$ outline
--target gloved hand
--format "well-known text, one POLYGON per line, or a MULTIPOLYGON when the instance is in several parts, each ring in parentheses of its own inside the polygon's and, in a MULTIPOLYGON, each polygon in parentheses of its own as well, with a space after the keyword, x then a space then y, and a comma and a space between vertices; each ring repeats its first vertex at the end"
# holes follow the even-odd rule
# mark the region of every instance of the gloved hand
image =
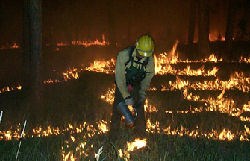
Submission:
POLYGON ((125 104, 128 105, 133 106, 134 104, 134 99, 130 96, 129 96, 125 98, 125 104))
POLYGON ((130 84, 128 84, 127 89, 128 87, 128 92, 132 92, 133 90, 133 86, 130 84))

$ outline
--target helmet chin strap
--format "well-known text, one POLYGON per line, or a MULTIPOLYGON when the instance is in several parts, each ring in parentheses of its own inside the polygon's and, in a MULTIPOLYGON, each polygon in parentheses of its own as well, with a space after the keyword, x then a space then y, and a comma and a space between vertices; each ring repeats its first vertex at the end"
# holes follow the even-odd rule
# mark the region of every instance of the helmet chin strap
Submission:
POLYGON ((145 58, 139 54, 136 48, 136 57, 139 61, 143 58, 145 58))

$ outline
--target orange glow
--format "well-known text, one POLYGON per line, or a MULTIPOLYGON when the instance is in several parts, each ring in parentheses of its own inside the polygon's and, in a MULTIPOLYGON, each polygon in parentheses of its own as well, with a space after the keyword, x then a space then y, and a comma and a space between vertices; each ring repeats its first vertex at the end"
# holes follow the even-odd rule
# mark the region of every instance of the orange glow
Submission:
POLYGON ((63 72, 63 77, 65 82, 66 81, 72 79, 78 79, 79 78, 78 73, 78 69, 76 68, 71 69, 67 70, 69 71, 63 72))
POLYGON ((108 46, 110 43, 105 40, 105 36, 103 33, 102 38, 101 40, 96 39, 93 41, 91 41, 87 40, 89 41, 79 40, 73 40, 73 41, 69 43, 65 42, 57 42, 56 45, 58 47, 71 46, 69 45, 76 46, 81 46, 85 47, 96 46, 108 46))
POLYGON ((0 94, 6 92, 17 90, 21 90, 22 88, 22 87, 18 82, 17 85, 2 87, 4 88, 0 89, 0 94))
MULTIPOLYGON (((76 126, 70 124, 66 127, 64 129, 60 129, 57 127, 48 126, 47 128, 38 127, 33 129, 33 135, 27 134, 24 135, 25 138, 32 137, 45 137, 62 134, 66 132, 70 134, 69 139, 65 141, 64 145, 61 152, 62 160, 68 161, 69 160, 77 160, 79 156, 85 157, 91 155, 94 147, 90 142, 87 142, 88 139, 100 134, 108 132, 108 124, 105 120, 100 120, 95 123, 96 125, 85 122, 76 126), (81 137, 75 137, 76 133, 81 133, 81 137)), ((194 138, 206 138, 214 140, 232 141, 238 138, 242 141, 249 141, 250 132, 250 128, 245 125, 243 131, 234 132, 229 129, 224 128, 221 130, 216 130, 212 129, 209 131, 203 132, 200 130, 198 124, 194 130, 190 130, 181 125, 180 127, 175 127, 160 125, 159 121, 152 122, 149 118, 147 121, 147 132, 154 134, 162 134, 184 136, 188 136, 194 138)), ((127 147, 118 150, 120 157, 126 158, 130 158, 130 152, 147 146, 147 142, 146 138, 142 139, 136 139, 131 142, 127 142, 127 147)), ((14 130, 14 129, 6 131, 0 131, 0 140, 6 140, 19 139, 20 135, 21 127, 19 125, 18 129, 14 130)))
MULTIPOLYGON (((218 58, 213 54, 209 55, 209 57, 204 59, 195 61, 185 60, 180 60, 178 57, 178 53, 176 53, 176 49, 178 44, 177 40, 170 52, 165 52, 161 53, 157 56, 156 57, 157 54, 154 55, 155 63, 155 70, 156 74, 161 75, 169 74, 176 75, 177 79, 178 80, 179 80, 178 76, 180 75, 195 76, 212 76, 217 77, 218 67, 215 66, 211 69, 204 69, 204 65, 201 65, 201 67, 197 69, 192 69, 190 65, 187 64, 189 63, 203 63, 208 62, 215 63, 222 62, 222 58, 218 58), (186 68, 182 69, 183 70, 173 68, 172 66, 173 64, 177 64, 180 63, 187 63, 186 68)), ((49 78, 49 79, 43 81, 44 84, 53 84, 74 79, 78 79, 79 77, 79 73, 85 71, 101 72, 103 73, 110 74, 114 74, 115 64, 116 62, 114 58, 113 58, 109 60, 96 60, 88 66, 86 67, 78 68, 74 67, 62 73, 63 80, 58 78, 59 79, 53 79, 49 78)), ((14 86, 7 86, 1 89, 0 88, 0 93, 16 90, 21 90, 21 85, 20 85, 16 87, 14 86)), ((248 63, 250 62, 250 58, 244 58, 242 56, 238 63, 248 63)), ((211 85, 214 82, 204 81, 205 84, 208 84, 207 87, 211 85)), ((194 86, 199 86, 199 82, 196 83, 191 85, 194 86)), ((215 82, 221 83, 225 82, 219 80, 215 82)), ((246 89, 248 89, 245 84, 243 84, 246 89)), ((186 83, 191 84, 188 82, 183 82, 181 83, 186 83)), ((170 85, 173 82, 169 82, 170 85)), ((249 81, 249 80, 244 79, 244 80, 249 81)), ((180 87, 180 82, 178 86, 180 87)))
POLYGON ((137 149, 140 149, 146 146, 147 142, 146 139, 141 139, 137 138, 132 142, 127 142, 127 147, 128 151, 133 151, 137 149))
MULTIPOLYGON (((240 137, 242 141, 249 141, 250 129, 249 131, 250 128, 245 125, 245 131, 232 132, 231 130, 223 128, 222 131, 212 130, 209 132, 203 133, 200 131, 198 125, 196 130, 190 130, 182 126, 176 129, 170 126, 165 127, 160 124, 159 121, 153 122, 149 119, 147 121, 147 132, 150 133, 158 133, 158 134, 162 133, 170 135, 177 135, 181 136, 185 135, 196 138, 197 137, 204 137, 209 139, 218 140, 226 140, 230 141, 240 137)), ((95 128, 95 125, 89 124, 85 122, 76 126, 69 124, 68 127, 63 128, 65 129, 60 129, 57 127, 53 127, 49 125, 47 128, 37 127, 32 130, 32 134, 28 134, 24 133, 24 137, 46 137, 54 135, 59 135, 68 132, 72 134, 71 141, 75 142, 76 141, 74 136, 72 135, 75 134, 84 132, 86 135, 86 137, 92 137, 106 132, 109 131, 108 124, 106 121, 102 120, 96 122, 97 128, 95 128)), ((0 131, 0 140, 5 140, 20 139, 21 126, 18 126, 17 129, 12 129, 5 131, 0 131)), ((170 111, 166 111, 166 113, 173 113, 170 111)), ((184 111, 180 113, 187 113, 184 111)))
MULTIPOLYGON (((152 103, 154 100, 147 99, 144 106, 145 114, 150 116, 146 122, 147 127, 146 129, 147 133, 172 135, 181 136, 186 136, 194 138, 206 138, 211 140, 234 141, 232 140, 249 141, 250 129, 248 125, 250 121, 250 117, 243 114, 250 112, 250 102, 249 100, 239 105, 234 98, 227 97, 227 92, 233 90, 237 90, 245 94, 250 92, 250 78, 248 74, 243 72, 236 72, 232 73, 228 80, 220 80, 216 73, 220 70, 216 65, 224 60, 212 54, 206 58, 196 61, 184 60, 180 60, 176 51, 178 40, 170 52, 165 52, 154 56, 155 62, 155 70, 158 75, 164 75, 168 74, 175 75, 176 80, 162 82, 158 87, 150 87, 150 91, 154 92, 171 91, 181 91, 185 100, 197 102, 197 101, 204 102, 205 106, 197 107, 193 107, 190 105, 189 109, 181 110, 166 110, 163 117, 168 117, 175 114, 188 114, 215 111, 233 117, 243 124, 244 128, 236 130, 223 127, 219 129, 210 129, 206 131, 202 131, 202 127, 199 125, 191 129, 182 125, 175 126, 163 123, 158 120, 152 121, 151 114, 156 113, 166 107, 160 107, 152 103), (185 80, 182 76, 212 76, 214 79, 207 81, 197 80, 193 81, 185 80), (195 91, 205 91, 221 91, 216 94, 210 95, 204 98, 195 91), (213 66, 209 69, 205 69, 205 66, 201 65, 194 69, 189 63, 198 63, 202 64, 208 62, 213 66), (176 69, 174 65, 181 63, 185 65, 182 69, 176 69)), ((54 127, 50 125, 46 127, 39 126, 33 128, 31 133, 24 134, 26 138, 31 137, 45 137, 69 133, 70 137, 65 142, 66 146, 62 147, 62 160, 78 160, 80 156, 88 156, 93 155, 93 145, 87 141, 88 139, 109 132, 109 120, 99 120, 92 124, 85 122, 77 125, 73 124, 69 124, 65 128, 54 127), (81 138, 77 138, 75 134, 81 134, 81 138), (74 143, 72 147, 70 145, 74 143)), ((48 84, 58 83, 71 80, 78 79, 81 72, 85 71, 100 72, 108 74, 114 74, 115 63, 115 59, 111 59, 107 61, 101 60, 96 60, 87 67, 77 68, 76 67, 70 68, 61 74, 62 79, 49 79, 42 82, 48 84)), ((120 157, 128 160, 130 157, 130 152, 147 146, 147 139, 136 139, 131 142, 127 142, 127 146, 123 149, 118 150, 120 157)), ((7 140, 20 139, 21 126, 16 126, 9 129, 0 131, 0 140, 7 140)), ((112 105, 114 98, 115 86, 111 86, 103 93, 98 96, 101 100, 106 102, 110 105, 112 105)), ((0 90, 0 93, 13 90, 22 90, 21 84, 14 87, 6 87, 0 90)), ((250 58, 241 58, 237 63, 250 63, 250 58)), ((75 42, 74 45, 81 45, 81 42, 75 42)))
POLYGON ((94 63, 91 63, 90 66, 85 68, 85 70, 89 71, 102 72, 107 74, 114 73, 115 60, 113 59, 106 61, 105 60, 101 61, 94 61, 94 63))
POLYGON ((14 42, 15 43, 12 43, 10 47, 11 49, 15 49, 20 48, 20 45, 18 43, 14 42))
MULTIPOLYGON (((73 40, 70 42, 64 42, 62 41, 56 42, 56 46, 58 47, 75 46, 81 46, 85 47, 96 46, 107 46, 111 44, 106 40, 104 33, 103 35, 102 33, 102 37, 101 40, 97 39, 90 41, 92 40, 73 40)), ((20 48, 20 43, 14 42, 13 43, 9 43, 5 45, 1 45, 0 48, 0 50, 9 49, 16 49, 20 48)), ((61 49, 59 48, 55 49, 58 51, 61 49)))
POLYGON ((112 104, 114 100, 115 86, 112 88, 108 89, 106 93, 102 95, 101 96, 100 98, 102 98, 100 99, 110 104, 111 105, 112 104))
POLYGON ((214 32, 210 32, 209 35, 209 41, 212 41, 210 42, 215 41, 225 41, 225 36, 221 34, 216 31, 212 31, 214 32))
POLYGON ((250 63, 250 58, 246 58, 241 56, 239 62, 244 63, 250 63))
POLYGON ((107 133, 109 130, 107 126, 107 122, 103 120, 102 120, 98 122, 98 128, 101 132, 102 133, 107 133))
POLYGON ((0 50, 9 49, 16 49, 20 48, 20 44, 16 42, 11 42, 13 43, 9 43, 5 45, 1 45, 0 48, 0 50))

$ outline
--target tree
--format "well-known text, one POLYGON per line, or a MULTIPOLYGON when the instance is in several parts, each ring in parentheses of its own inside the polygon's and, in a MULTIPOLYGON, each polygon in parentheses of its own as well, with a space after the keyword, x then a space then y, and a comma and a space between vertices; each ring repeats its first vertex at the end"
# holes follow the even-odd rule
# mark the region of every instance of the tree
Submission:
POLYGON ((205 56, 205 55, 210 53, 209 48, 209 14, 208 1, 206 0, 199 0, 199 4, 198 11, 199 15, 198 30, 198 50, 201 55, 201 56, 205 56))
POLYGON ((128 0, 128 9, 129 7, 128 11, 129 9, 127 20, 127 42, 131 43, 130 42, 132 41, 132 37, 133 33, 132 28, 134 22, 133 21, 133 13, 132 13, 136 7, 135 5, 135 1, 131 0, 128 0))
POLYGON ((225 36, 226 48, 226 52, 228 55, 230 59, 232 55, 231 51, 232 53, 232 49, 233 33, 233 17, 235 10, 234 6, 233 5, 233 0, 229 0, 228 8, 227 19, 226 29, 225 36))
POLYGON ((197 2, 196 4, 195 0, 190 0, 190 5, 189 20, 188 35, 188 44, 191 45, 192 45, 194 40, 195 24, 196 20, 197 6, 197 2))
POLYGON ((232 1, 234 0, 229 0, 228 10, 227 17, 227 22, 225 36, 225 41, 227 42, 232 41, 233 37, 233 19, 234 11, 232 1))
POLYGON ((23 82, 23 89, 28 96, 30 102, 34 103, 35 105, 39 104, 39 102, 41 94, 41 72, 40 74, 41 66, 41 62, 42 38, 41 17, 41 1, 39 0, 24 0, 24 18, 23 35, 24 33, 23 40, 23 62, 24 72, 23 77, 24 75, 23 82))
POLYGON ((111 44, 111 46, 115 46, 116 44, 115 38, 116 34, 114 27, 115 23, 114 22, 115 13, 114 15, 114 1, 112 0, 108 0, 107 5, 108 5, 107 8, 108 12, 107 10, 108 16, 108 32, 109 36, 108 37, 109 41, 111 44))
MULTIPOLYGON (((4 22, 3 10, 4 6, 4 2, 2 1, 0 1, 0 32, 3 32, 3 27, 2 23, 4 22)), ((3 39, 4 38, 0 38, 0 45, 2 45, 3 39)))

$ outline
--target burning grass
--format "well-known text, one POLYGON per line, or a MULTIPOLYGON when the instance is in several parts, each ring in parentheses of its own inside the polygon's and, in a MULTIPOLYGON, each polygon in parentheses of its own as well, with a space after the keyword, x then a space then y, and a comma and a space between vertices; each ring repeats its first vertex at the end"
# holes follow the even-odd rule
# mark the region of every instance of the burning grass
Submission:
POLYGON ((148 93, 148 98, 144 107, 146 112, 147 122, 147 137, 138 139, 134 136, 131 130, 122 126, 119 139, 110 141, 107 136, 109 129, 109 124, 114 92, 114 70, 115 60, 103 61, 96 60, 89 66, 73 67, 59 74, 61 76, 44 80, 44 93, 40 107, 30 107, 22 92, 21 85, 17 84, 15 88, 7 88, 9 92, 4 89, 0 91, 1 107, 4 112, 0 128, 0 152, 7 155, 0 155, 0 160, 13 160, 18 147, 22 126, 19 122, 25 117, 28 121, 19 156, 20 160, 91 160, 98 155, 101 159, 110 160, 192 160, 247 160, 250 156, 247 150, 250 146, 249 142, 250 136, 250 113, 249 87, 250 83, 248 67, 249 63, 249 58, 241 58, 239 62, 225 62, 212 54, 207 58, 198 61, 180 60, 175 52, 177 43, 169 53, 163 53, 155 57, 157 74, 152 81, 152 85, 148 93), (225 72, 232 64, 238 64, 235 72, 236 67, 225 72))
MULTIPOLYGON (((148 134, 147 137, 141 140, 134 138, 130 131, 126 129, 121 129, 121 134, 119 140, 115 140, 111 142, 107 139, 107 134, 103 133, 97 133, 93 136, 90 137, 88 132, 84 131, 78 134, 62 134, 57 136, 41 137, 27 138, 22 140, 23 142, 19 157, 20 160, 60 160, 67 161, 90 160, 94 159, 99 149, 103 147, 102 152, 99 156, 99 160, 107 160, 111 161, 124 160, 138 161, 151 160, 206 160, 212 161, 223 160, 227 161, 232 159, 243 161, 247 160, 249 156, 248 150, 250 146, 248 142, 230 141, 232 142, 219 141, 215 141, 202 138, 191 138, 187 136, 170 135, 160 134, 148 134)), ((6 154, 0 156, 0 160, 14 160, 15 155, 18 144, 18 141, 13 140, 9 141, 0 141, 0 152, 6 154)))
MULTIPOLYGON (((111 106, 113 99, 113 76, 102 73, 88 72, 83 72, 78 79, 69 81, 59 84, 55 84, 45 88, 45 94, 44 98, 43 109, 33 109, 33 112, 29 111, 37 117, 40 116, 40 121, 33 122, 38 118, 29 117, 19 156, 20 160, 35 160, 39 159, 48 160, 93 160, 99 148, 103 147, 103 151, 100 155, 100 159, 111 160, 132 160, 136 161, 143 160, 229 160, 234 157, 237 160, 246 160, 250 157, 246 149, 250 149, 249 139, 250 133, 248 123, 239 119, 240 115, 232 116, 230 111, 220 107, 217 101, 221 101, 223 108, 226 104, 222 101, 227 93, 219 91, 217 95, 213 97, 216 104, 202 107, 190 106, 185 110, 181 110, 179 104, 175 104, 180 101, 177 97, 180 93, 185 101, 202 101, 203 97, 197 97, 184 88, 177 88, 173 91, 169 91, 161 95, 164 91, 158 90, 152 90, 146 103, 145 108, 147 112, 147 137, 140 140, 134 136, 131 130, 122 127, 119 140, 108 141, 108 135, 111 106), (171 103, 165 104, 164 100, 171 103), (212 111, 209 107, 214 107, 212 111), (175 93, 176 89, 180 90, 175 93)), ((15 107, 11 113, 11 109, 4 109, 4 113, 1 126, 1 131, 0 152, 7 154, 0 157, 0 160, 11 160, 15 157, 22 128, 21 124, 15 125, 12 114, 16 112, 15 107)), ((13 105, 9 104, 5 107, 13 107, 18 104, 22 104, 22 97, 17 96, 7 97, 13 105)), ((247 102, 239 111, 249 112, 249 105, 247 102)), ((17 122, 24 122, 19 118, 24 118, 21 110, 17 122)), ((235 104, 230 103, 232 107, 236 107, 235 104)))

